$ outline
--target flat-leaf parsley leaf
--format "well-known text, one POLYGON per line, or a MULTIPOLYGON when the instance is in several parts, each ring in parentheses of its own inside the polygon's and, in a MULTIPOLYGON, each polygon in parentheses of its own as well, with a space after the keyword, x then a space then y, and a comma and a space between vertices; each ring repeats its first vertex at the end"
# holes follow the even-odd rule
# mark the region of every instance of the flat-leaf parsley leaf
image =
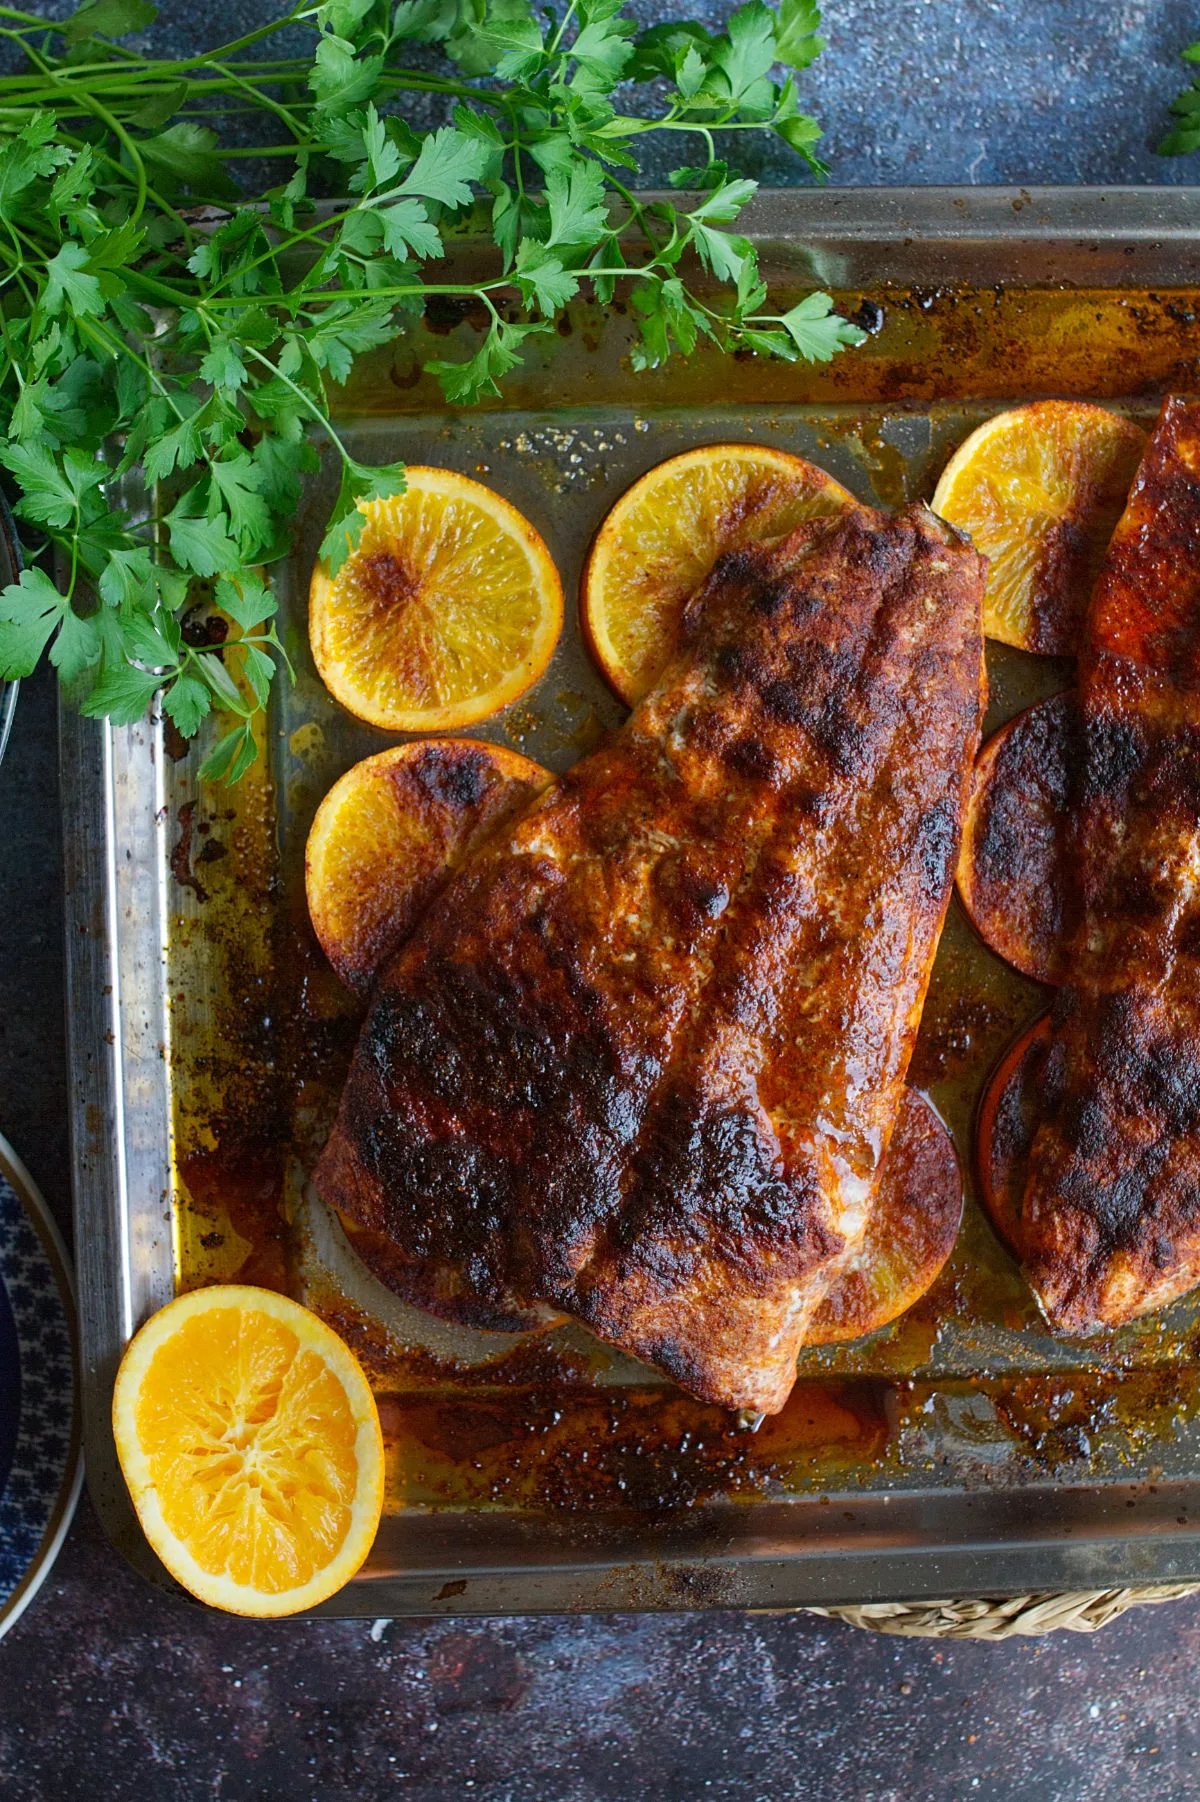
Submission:
MULTIPOLYGON (((331 421, 331 386, 346 382, 358 357, 397 338, 428 307, 471 312, 483 329, 472 355, 424 360, 453 405, 490 397, 581 291, 607 305, 619 291, 637 330, 634 366, 648 369, 706 342, 727 351, 822 362, 862 336, 819 292, 772 313, 751 240, 734 227, 757 184, 730 174, 739 133, 768 133, 785 142, 819 175, 817 123, 801 110, 795 78, 823 48, 815 0, 746 0, 716 34, 691 19, 640 31, 614 0, 332 0, 296 6, 262 30, 190 57, 156 58, 114 41, 154 24, 148 0, 91 0, 60 24, 7 6, 2 35, 27 53, 28 69, 0 82, 0 454, 36 562, 0 594, 0 677, 21 677, 48 655, 87 713, 131 723, 158 697, 173 726, 189 738, 219 714, 202 775, 233 782, 251 765, 263 736, 255 721, 284 656, 267 570, 285 551, 302 485, 324 448, 338 463, 341 483, 320 552, 336 571, 362 532, 360 501, 404 490, 404 466, 366 467, 351 457, 331 421), (647 200, 628 185, 639 142, 658 133, 687 150, 670 177, 677 201, 647 200), (500 259, 495 274, 463 273, 445 243, 484 204, 500 259), (314 30, 312 55, 258 62, 247 53, 281 31, 314 30), (405 94, 440 95, 446 119, 420 131, 403 116, 405 94), (254 155, 279 178, 252 206, 238 174, 254 155), (266 142, 229 146, 220 135, 235 115, 261 118, 266 142), (189 631, 187 616, 199 603, 226 616, 219 633, 189 631)), ((1188 134, 1200 102, 1176 104, 1188 134)))

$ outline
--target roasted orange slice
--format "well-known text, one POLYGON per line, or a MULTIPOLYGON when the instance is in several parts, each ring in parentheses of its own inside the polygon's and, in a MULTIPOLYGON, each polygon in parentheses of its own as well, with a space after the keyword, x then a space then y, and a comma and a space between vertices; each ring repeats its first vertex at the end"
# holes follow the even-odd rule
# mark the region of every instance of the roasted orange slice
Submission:
POLYGON ((716 444, 689 451, 657 465, 627 490, 606 517, 589 552, 581 582, 581 618, 587 643, 609 684, 631 707, 651 688, 672 654, 684 605, 723 553, 762 539, 782 535, 805 519, 858 506, 853 496, 824 471, 800 457, 762 444, 716 444))
POLYGON ((975 1159, 980 1198, 999 1236, 1015 1255, 1021 1257, 1020 1232, 1021 1207, 1027 1178, 1030 1151, 1040 1120, 1039 1102, 1051 1038, 1051 1016, 1046 1013, 1021 1032, 1001 1058, 984 1091, 976 1120, 975 1159))
POLYGON ((409 466, 405 494, 358 503, 365 520, 358 545, 333 578, 320 563, 313 573, 310 594, 310 637, 317 670, 335 698, 352 713, 384 730, 415 732, 449 729, 477 722, 508 705, 540 678, 549 661, 563 623, 562 583, 540 535, 516 509, 485 486, 450 470, 409 466))
POLYGON ((551 773, 509 749, 463 738, 414 742, 385 751, 352 766, 331 789, 317 811, 306 848, 306 883, 309 911, 318 938, 338 977, 359 992, 365 992, 377 970, 401 944, 451 871, 499 825, 550 784, 551 773))
POLYGON ((1070 773, 1077 759, 1078 714, 1073 694, 1064 693, 1033 706, 1005 725, 986 743, 977 760, 965 818, 957 881, 960 897, 981 938, 997 954, 1033 979, 1055 985, 1065 980, 1071 924, 1071 892, 1067 846, 1070 773))
POLYGON ((227 1285, 192 1291, 159 1310, 132 1340, 119 1367, 113 1399, 113 1426, 120 1463, 142 1527, 163 1564, 189 1592, 215 1607, 244 1615, 277 1616, 311 1608, 335 1592, 359 1569, 375 1538, 383 1501, 384 1453, 377 1409, 365 1376, 346 1344, 314 1314, 282 1294, 246 1286, 227 1285))
POLYGON ((845 1341, 871 1333, 895 1320, 928 1290, 944 1266, 954 1246, 962 1214, 963 1190, 957 1156, 950 1136, 928 1103, 912 1089, 905 1091, 862 1248, 852 1263, 844 1270, 814 1316, 804 1343, 816 1345, 845 1341))
POLYGON ((1043 400, 999 414, 971 433, 949 461, 932 496, 933 511, 968 534, 990 563, 984 606, 984 632, 989 637, 1029 651, 1060 655, 1075 654, 1082 621, 1105 549, 1123 508, 1146 442, 1146 434, 1131 422, 1093 403, 1043 400))

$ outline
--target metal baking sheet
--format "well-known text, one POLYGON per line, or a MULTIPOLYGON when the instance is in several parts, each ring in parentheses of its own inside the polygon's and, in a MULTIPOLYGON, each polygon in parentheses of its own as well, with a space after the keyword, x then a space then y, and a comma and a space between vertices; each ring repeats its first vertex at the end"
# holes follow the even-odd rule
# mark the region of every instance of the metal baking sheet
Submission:
MULTIPOLYGON (((753 1434, 572 1327, 523 1338, 460 1332, 402 1305, 362 1269, 305 1180, 336 1099, 358 1016, 313 943, 303 903, 303 842, 319 798, 350 763, 394 741, 342 713, 317 679, 306 648, 306 588, 333 485, 327 469, 304 498, 291 554, 276 572, 283 635, 299 671, 295 688, 276 687, 257 772, 235 791, 198 784, 197 761, 158 720, 120 729, 64 711, 62 739, 72 1120, 88 1481, 111 1538, 142 1571, 167 1583, 139 1531, 117 1470, 108 1421, 113 1372, 131 1332, 181 1286, 231 1278, 288 1286, 343 1330, 372 1373, 389 1447, 389 1503, 365 1570, 320 1612, 372 1615, 727 1606, 769 1607, 1200 1578, 1200 1304, 1195 1298, 1086 1346, 1052 1339, 970 1192, 970 1125, 980 1085, 1006 1043, 1049 999, 983 949, 954 905, 936 967, 912 1075, 953 1129, 969 1184, 963 1228, 947 1272, 907 1317, 860 1344, 805 1353, 789 1407, 753 1434)), ((546 536, 568 593, 568 624, 551 667, 531 694, 473 731, 563 770, 623 716, 584 652, 570 606, 587 541, 626 483, 677 450, 720 439, 761 440, 809 455, 863 499, 890 508, 930 491, 952 447, 1000 406, 1050 393, 1098 398, 1147 424, 1166 389, 1200 389, 1200 189, 831 191, 760 196, 750 225, 780 292, 821 280, 873 331, 865 349, 818 369, 705 356, 649 375, 632 372, 627 317, 580 306, 493 408, 447 412, 406 341, 365 361, 342 401, 339 429, 356 457, 446 464, 491 484, 516 504, 546 536)), ((1070 665, 989 646, 989 728, 1070 680, 1070 665)), ((446 308, 419 327, 443 355, 469 355, 478 328, 471 315, 446 308)))

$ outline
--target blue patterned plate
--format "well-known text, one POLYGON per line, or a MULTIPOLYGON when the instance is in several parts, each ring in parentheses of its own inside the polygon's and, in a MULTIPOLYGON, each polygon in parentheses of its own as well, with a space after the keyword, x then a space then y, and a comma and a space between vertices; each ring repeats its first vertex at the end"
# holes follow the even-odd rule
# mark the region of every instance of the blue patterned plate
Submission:
POLYGON ((65 1249, 45 1203, 6 1141, 0 1136, 0 1636, 16 1621, 43 1582, 64 1539, 83 1480, 75 1361, 75 1310, 72 1279, 65 1249))

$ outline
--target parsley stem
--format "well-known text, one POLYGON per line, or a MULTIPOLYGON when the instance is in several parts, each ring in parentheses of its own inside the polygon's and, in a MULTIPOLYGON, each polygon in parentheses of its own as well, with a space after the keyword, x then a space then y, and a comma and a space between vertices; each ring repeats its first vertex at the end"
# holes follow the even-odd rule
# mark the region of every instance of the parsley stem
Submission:
MULTIPOLYGON (((258 107, 271 113, 282 121, 287 128, 300 140, 304 135, 304 127, 293 119, 288 109, 239 76, 231 74, 223 64, 215 60, 209 65, 228 75, 237 90, 253 96, 258 107)), ((290 147, 285 147, 285 152, 290 151, 290 147)))
POLYGON ((647 208, 636 194, 610 172, 608 176, 609 184, 624 201, 631 212, 631 221, 642 234, 652 249, 655 262, 659 258, 663 245, 649 226, 647 208))
POLYGON ((75 508, 75 530, 71 535, 71 562, 65 598, 69 603, 73 600, 78 570, 81 517, 78 503, 75 508))
POLYGON ((545 54, 548 58, 554 56, 558 51, 565 32, 577 8, 578 0, 571 0, 558 27, 552 42, 545 54))
POLYGON ((148 194, 148 180, 145 164, 135 142, 115 117, 94 98, 88 97, 88 109, 111 130, 129 156, 134 168, 136 183, 136 195, 131 222, 136 223, 145 211, 148 194))
POLYGON ((746 121, 728 117, 721 120, 689 123, 685 121, 661 120, 653 123, 649 130, 703 135, 711 143, 710 133, 714 131, 730 132, 749 131, 762 131, 769 121, 746 121))
MULTIPOLYGON (((259 267, 274 262, 302 243, 316 243, 326 252, 331 246, 331 234, 360 208, 356 205, 339 214, 332 215, 313 228, 291 227, 287 239, 270 246, 256 258, 240 264, 222 280, 217 282, 206 297, 207 305, 220 300, 220 289, 235 277, 242 280, 259 267)), ((237 297, 225 297, 225 304, 242 304, 237 297)), ((277 305, 285 297, 275 297, 277 305)), ((311 270, 305 281, 311 281, 311 270)))
MULTIPOLYGON (((234 147, 222 147, 221 156, 223 160, 238 159, 263 159, 277 157, 286 157, 294 159, 296 155, 296 146, 291 144, 272 146, 234 147)), ((219 110, 222 117, 236 116, 223 108, 219 110)), ((258 109, 246 108, 244 112, 252 112, 258 109)), ((300 128, 294 127, 298 134, 300 128)))
POLYGON ((284 15, 246 35, 189 60, 188 66, 213 60, 226 61, 231 54, 277 34, 291 24, 316 17, 316 9, 295 5, 284 15))
POLYGON ((247 354, 274 377, 278 379, 294 394, 317 424, 321 427, 337 449, 345 466, 351 466, 353 461, 327 414, 322 411, 308 393, 281 371, 277 365, 254 347, 247 346, 247 354))
POLYGON ((424 75, 407 70, 385 68, 380 79, 387 86, 402 89, 440 93, 476 104, 483 104, 503 110, 507 103, 507 96, 441 77, 424 75))
POLYGON ((26 385, 19 362, 14 352, 10 337, 7 316, 1 299, 0 301, 0 336, 2 336, 8 358, 8 365, 13 370, 19 390, 23 391, 26 385))

